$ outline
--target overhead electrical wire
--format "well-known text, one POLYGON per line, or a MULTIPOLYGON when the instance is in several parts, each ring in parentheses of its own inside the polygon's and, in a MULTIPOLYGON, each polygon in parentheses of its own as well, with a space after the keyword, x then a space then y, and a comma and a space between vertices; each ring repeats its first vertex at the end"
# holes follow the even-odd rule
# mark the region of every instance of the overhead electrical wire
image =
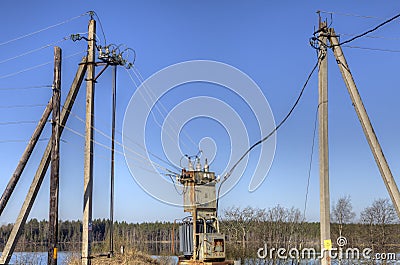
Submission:
POLYGON ((18 87, 0 87, 0 91, 15 90, 26 90, 31 89, 46 88, 50 88, 53 86, 51 85, 36 85, 34 86, 18 87))
POLYGON ((364 47, 360 46, 343 45, 343 47, 348 48, 356 49, 369 50, 374 51, 387 52, 396 53, 400 53, 400 50, 395 50, 379 48, 364 47))
POLYGON ((346 13, 336 12, 330 11, 318 10, 317 13, 323 13, 333 15, 335 15, 348 16, 361 18, 372 19, 382 19, 382 18, 374 16, 369 16, 356 14, 346 13))
POLYGON ((43 63, 33 66, 27 68, 14 72, 1 76, 0 75, 0 79, 2 79, 14 76, 22 73, 36 69, 47 65, 49 65, 54 62, 53 61, 50 61, 43 63))
POLYGON ((5 59, 0 61, 0 64, 11 61, 12 60, 22 57, 47 48, 53 46, 69 39, 69 37, 65 37, 53 43, 47 44, 38 48, 33 49, 18 55, 5 59))
MULTIPOLYGON (((142 98, 150 110, 152 107, 143 93, 142 90, 139 90, 139 93, 142 98)), ((152 116, 157 126, 162 129, 163 128, 162 124, 160 124, 153 111, 149 111, 152 116)), ((144 84, 144 89, 143 90, 150 99, 150 100, 154 100, 154 99, 151 95, 150 89, 144 84)), ((131 80, 135 86, 137 88, 139 87, 131 74, 127 68, 126 70, 131 80)), ((158 112, 161 116, 163 118, 165 118, 164 115, 156 103, 154 107, 158 112)), ((174 137, 171 134, 168 130, 166 131, 165 131, 167 136, 169 137, 171 141, 175 141, 174 137)), ((178 130, 173 128, 172 125, 168 124, 173 129, 176 133, 180 132, 178 130)), ((181 143, 187 148, 189 148, 189 146, 184 142, 181 143)), ((161 101, 157 102, 161 105, 163 105, 161 101)), ((198 146, 195 147, 198 149, 198 146)))
POLYGON ((337 45, 341 45, 349 43, 359 38, 363 37, 368 34, 373 32, 385 25, 395 20, 400 17, 400 13, 390 18, 379 24, 373 28, 355 36, 347 40, 341 42, 337 45))
POLYGON ((318 116, 319 108, 321 104, 318 104, 316 111, 314 125, 313 132, 311 149, 310 156, 310 160, 309 164, 307 181, 305 198, 303 214, 303 222, 305 219, 307 207, 309 190, 311 174, 312 170, 313 157, 314 151, 315 142, 317 125, 318 123, 318 116))
MULTIPOLYGON (((31 141, 27 139, 9 139, 7 140, 0 140, 0 144, 7 143, 28 143, 31 141)), ((37 140, 40 142, 43 141, 46 141, 50 139, 51 138, 41 138, 37 140)))
MULTIPOLYGON (((132 65, 134 66, 132 68, 134 72, 137 72, 137 75, 136 75, 138 78, 146 88, 146 85, 144 81, 144 79, 136 65, 132 65)), ((182 130, 183 133, 196 148, 200 151, 198 146, 186 131, 182 130)), ((167 113, 169 113, 168 112, 165 106, 160 101, 160 105, 164 112, 167 113)), ((173 121, 177 127, 178 125, 178 124, 175 119, 171 116, 172 123, 173 121)), ((147 87, 147 91, 150 93, 155 97, 154 93, 152 93, 152 90, 147 87)), ((176 129, 176 133, 178 133, 178 129, 176 129)), ((161 110, 160 112, 159 110, 160 114, 162 114, 161 110)), ((171 128, 173 128, 172 125, 171 128)))
MULTIPOLYGON (((82 147, 77 144, 70 142, 71 141, 59 140, 66 144, 72 146, 78 150, 82 151, 82 147)), ((100 158, 106 161, 107 161, 111 158, 107 157, 109 156, 99 155, 97 152, 96 154, 96 158, 100 158)), ((145 171, 152 173, 154 173, 154 171, 144 167, 139 166, 137 167, 145 171)), ((90 154, 94 156, 95 154, 94 152, 90 152, 90 154)), ((73 134, 75 134, 74 132, 73 134)), ((118 152, 117 154, 119 154, 118 152)))
MULTIPOLYGON (((155 96, 151 89, 147 86, 142 77, 136 66, 133 66, 132 71, 141 83, 143 84, 145 93, 148 95, 151 101, 155 100, 155 96)), ((158 100, 158 104, 162 107, 163 111, 161 111, 159 106, 155 103, 154 108, 156 109, 163 119, 165 119, 168 112, 166 108, 162 102, 158 100)), ((153 112, 151 112, 154 119, 154 120, 158 126, 162 129, 162 126, 158 121, 155 116, 153 112)), ((175 128, 170 124, 167 125, 174 131, 174 133, 178 134, 179 132, 178 128, 175 128)), ((193 145, 197 148, 199 148, 198 147, 190 136, 186 135, 193 145)), ((170 135, 167 130, 167 135, 169 136, 172 141, 174 141, 173 136, 170 135)), ((171 120, 174 121, 175 125, 178 126, 176 121, 175 121, 173 117, 171 117, 171 120)), ((185 147, 189 149, 189 145, 188 147, 185 142, 182 142, 185 147)), ((141 91, 139 91, 140 94, 144 100, 146 100, 145 99, 141 91)), ((147 101, 145 101, 147 106, 150 108, 150 103, 149 105, 147 101)))
MULTIPOLYGON (((125 138, 135 144, 142 149, 148 152, 150 155, 155 157, 162 162, 169 165, 169 166, 174 167, 177 171, 181 169, 179 168, 170 162, 166 160, 165 160, 153 153, 148 150, 144 147, 138 143, 129 138, 130 137, 125 136, 125 138)), ((126 150, 136 154, 137 155, 144 158, 144 159, 148 159, 146 157, 123 144, 117 141, 114 141, 115 143, 123 148, 126 148, 126 150)), ((62 108, 67 111, 75 118, 79 121, 85 124, 85 120, 81 117, 75 113, 70 110, 69 110, 63 106, 62 108)), ((112 137, 107 134, 94 126, 91 126, 96 132, 110 140, 111 140, 112 137)), ((121 135, 123 133, 116 129, 115 132, 116 132, 121 135)), ((103 120, 103 124, 105 124, 104 122, 103 120)))
MULTIPOLYGON (((52 64, 55 61, 49 61, 44 63, 43 63, 33 66, 27 68, 14 72, 1 76, 0 75, 0 79, 3 79, 17 75, 22 73, 36 69, 44 66, 52 64)), ((86 51, 81 51, 64 57, 62 58, 65 59, 73 57, 77 55, 86 53, 86 51)))
POLYGON ((106 47, 106 37, 101 21, 99 17, 95 11, 88 11, 87 13, 91 15, 94 14, 96 16, 99 23, 100 27, 104 40, 104 44, 106 47))
POLYGON ((4 42, 0 43, 0 47, 1 46, 17 41, 27 37, 29 37, 45 31, 70 22, 74 20, 89 14, 89 12, 86 12, 78 16, 76 16, 61 22, 55 24, 41 29, 24 35, 14 38, 4 42))
MULTIPOLYGON (((84 134, 82 133, 77 132, 77 131, 65 126, 61 126, 72 133, 82 138, 83 136, 84 138, 84 134)), ((81 150, 81 146, 80 146, 69 141, 63 140, 59 140, 64 143, 80 150, 81 150)), ((100 155, 97 152, 96 154, 96 158, 100 158, 107 161, 109 158, 108 156, 100 155)), ((136 166, 148 172, 152 173, 155 172, 147 168, 140 166, 136 166)), ((105 145, 101 144, 101 147, 106 148, 109 150, 111 149, 105 145)), ((117 154, 124 155, 120 152, 117 152, 117 154)), ((95 153, 93 152, 89 152, 93 155, 95 155, 95 153)), ((94 142, 93 140, 94 144, 98 144, 95 140, 94 142)), ((127 157, 130 158, 130 156, 127 157)), ((132 159, 134 159, 133 157, 132 159)))
MULTIPOLYGON (((400 37, 394 37, 380 36, 372 35, 363 36, 366 38, 377 39, 396 40, 400 40, 400 37)), ((343 36, 347 36, 352 37, 358 35, 356 34, 341 33, 337 33, 338 35, 343 36)))
MULTIPOLYGON (((148 160, 148 158, 130 148, 117 141, 114 140, 115 143, 123 148, 128 151, 136 155, 137 155, 143 159, 148 160)), ((113 138, 107 134, 99 129, 93 126, 91 126, 94 130, 103 136, 110 140, 113 138)), ((78 116, 78 115, 71 113, 75 118, 84 123, 85 123, 85 120, 78 116)), ((163 160, 163 162, 167 163, 167 162, 163 160)))
MULTIPOLYGON (((148 152, 151 155, 157 158, 164 163, 175 168, 175 169, 179 170, 181 169, 177 167, 170 162, 163 159, 159 157, 153 153, 147 150, 146 149, 146 148, 135 142, 128 137, 127 139, 134 143, 144 150, 148 152)), ((142 159, 151 161, 151 163, 153 163, 158 164, 151 160, 146 157, 123 144, 117 141, 115 141, 115 143, 130 152, 137 155, 142 159)), ((75 118, 79 121, 85 124, 85 120, 81 117, 75 113, 62 106, 62 109, 67 111, 75 118)), ((111 140, 111 136, 105 133, 99 129, 92 125, 91 128, 106 138, 111 140)), ((166 172, 177 174, 177 173, 172 171, 172 170, 167 169, 169 170, 166 172)), ((122 135, 122 132, 115 130, 118 133, 122 135)), ((120 151, 119 150, 120 154, 124 154, 120 151)), ((107 149, 111 150, 108 146, 107 149)), ((103 147, 106 148, 104 145, 103 147)), ((103 122, 105 125, 104 121, 103 122)))
POLYGON ((25 121, 14 121, 0 122, 0 126, 9 125, 30 124, 38 123, 40 121, 36 120, 27 120, 25 121))
MULTIPOLYGON (((161 170, 166 172, 169 173, 177 174, 178 173, 174 172, 167 168, 162 166, 155 162, 143 156, 140 156, 143 158, 138 158, 130 156, 125 153, 122 152, 114 149, 115 152, 121 155, 127 155, 128 158, 130 158, 140 162, 144 162, 144 161, 152 165, 153 165, 161 170)), ((65 125, 59 124, 59 125, 76 135, 81 137, 81 138, 85 139, 85 135, 65 125)), ((108 150, 110 150, 112 149, 108 146, 93 139, 94 140, 90 140, 95 144, 108 150)))
POLYGON ((321 56, 318 57, 317 61, 308 76, 295 102, 287 114, 275 128, 269 133, 264 137, 254 144, 244 152, 244 153, 239 159, 225 175, 219 186, 217 195, 217 199, 216 203, 218 208, 219 199, 220 195, 220 191, 222 186, 231 175, 232 173, 235 169, 246 156, 256 147, 262 143, 267 140, 277 132, 277 131, 288 119, 291 115, 298 104, 313 74, 318 67, 320 63, 321 59, 326 55, 321 53, 321 56))
POLYGON ((1 106, 0 104, 0 109, 9 109, 22 108, 26 108, 41 107, 48 106, 45 104, 28 104, 26 105, 5 105, 1 106))

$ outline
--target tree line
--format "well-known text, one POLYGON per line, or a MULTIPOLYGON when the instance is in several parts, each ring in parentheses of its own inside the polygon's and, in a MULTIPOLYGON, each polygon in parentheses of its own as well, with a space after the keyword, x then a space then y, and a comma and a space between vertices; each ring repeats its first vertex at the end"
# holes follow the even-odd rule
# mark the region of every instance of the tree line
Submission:
MULTIPOLYGON (((220 223, 221 232, 225 233, 226 237, 228 255, 232 258, 255 257, 258 248, 266 246, 270 248, 295 248, 299 249, 312 247, 318 250, 320 246, 320 227, 318 222, 306 222, 299 209, 293 208, 286 208, 279 205, 268 209, 249 207, 242 208, 238 207, 228 208, 221 212, 220 223)), ((379 199, 374 201, 372 205, 362 211, 358 219, 353 211, 350 197, 342 197, 332 207, 331 237, 334 247, 339 236, 344 236, 347 240, 347 247, 371 248, 376 252, 400 252, 400 225, 394 208, 388 199, 379 199)), ((152 254, 177 254, 179 249, 179 225, 169 222, 138 223, 114 222, 114 239, 116 251, 122 246, 126 248, 134 248, 152 254)), ((32 219, 25 224, 23 232, 18 242, 16 251, 47 251, 48 221, 32 219)), ((59 221, 59 251, 80 251, 82 231, 82 221, 59 221)), ((109 251, 109 240, 110 222, 106 219, 96 219, 92 221, 93 252, 102 253, 109 251)), ((12 230, 12 224, 0 226, 0 248, 3 248, 12 230)))
MULTIPOLYGON (((294 248, 300 251, 305 248, 315 248, 318 252, 321 248, 320 237, 320 224, 316 222, 305 222, 304 217, 299 209, 283 207, 279 205, 272 208, 264 209, 249 207, 244 208, 232 207, 224 210, 221 226, 222 230, 227 236, 228 250, 233 258, 250 257, 256 258, 258 248, 264 247, 277 249, 282 248, 288 250, 294 248)), ((332 207, 331 220, 331 236, 333 247, 339 248, 336 239, 343 236, 347 242, 344 248, 371 248, 373 253, 400 253, 400 225, 395 209, 388 199, 377 199, 371 205, 362 210, 358 219, 353 211, 350 197, 346 196, 339 199, 332 207)))

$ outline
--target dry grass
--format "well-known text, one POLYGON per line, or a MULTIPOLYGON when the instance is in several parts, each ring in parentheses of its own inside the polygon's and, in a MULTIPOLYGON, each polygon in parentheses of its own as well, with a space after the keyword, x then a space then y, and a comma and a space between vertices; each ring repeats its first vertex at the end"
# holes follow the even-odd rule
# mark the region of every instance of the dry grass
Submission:
MULTIPOLYGON (((117 265, 115 264, 122 265, 160 265, 159 261, 139 251, 133 250, 127 250, 123 255, 119 254, 115 254, 113 258, 103 257, 96 257, 92 259, 92 265, 117 265)), ((81 265, 81 261, 80 256, 71 256, 68 260, 66 264, 71 265, 81 265)))

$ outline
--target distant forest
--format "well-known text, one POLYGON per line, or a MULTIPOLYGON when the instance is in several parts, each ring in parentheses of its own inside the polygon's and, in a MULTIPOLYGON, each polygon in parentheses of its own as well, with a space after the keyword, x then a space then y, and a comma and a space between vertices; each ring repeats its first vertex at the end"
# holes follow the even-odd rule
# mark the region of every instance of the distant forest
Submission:
MULTIPOLYGON (((249 207, 243 208, 233 207, 225 210, 221 213, 220 230, 226 235, 227 249, 229 258, 254 257, 258 249, 265 245, 269 248, 296 248, 301 249, 307 247, 320 248, 320 227, 319 223, 304 222, 302 215, 298 209, 277 206, 269 209, 262 209, 249 207)), ((345 197, 339 200, 332 211, 331 237, 334 247, 340 234, 347 238, 347 247, 372 248, 374 252, 400 252, 400 225, 393 207, 388 200, 377 200, 363 211, 359 219, 355 222, 355 215, 352 211, 349 198, 345 197)), ((122 245, 126 248, 135 248, 151 254, 177 254, 179 250, 179 225, 169 222, 140 223, 114 222, 114 245, 117 252, 122 245)), ((43 220, 32 219, 25 224, 23 233, 18 242, 17 251, 47 251, 47 244, 48 222, 43 220)), ((59 251, 80 251, 82 225, 81 221, 59 221, 59 251)), ((93 238, 93 253, 106 253, 109 248, 109 221, 105 219, 97 219, 92 222, 93 238)), ((0 226, 0 248, 3 248, 12 229, 12 224, 0 226)))

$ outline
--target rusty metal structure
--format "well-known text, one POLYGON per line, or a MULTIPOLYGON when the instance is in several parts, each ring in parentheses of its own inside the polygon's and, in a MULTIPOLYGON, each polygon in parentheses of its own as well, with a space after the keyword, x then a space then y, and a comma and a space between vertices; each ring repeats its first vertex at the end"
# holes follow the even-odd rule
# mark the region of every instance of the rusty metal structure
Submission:
POLYGON ((206 158, 203 169, 200 163, 200 158, 196 157, 195 162, 196 162, 195 169, 190 158, 188 160, 188 169, 183 168, 178 180, 183 186, 183 194, 184 212, 189 212, 190 216, 182 220, 179 228, 180 242, 180 251, 183 255, 179 257, 178 264, 183 265, 189 264, 220 265, 227 265, 234 264, 234 261, 226 260, 225 234, 219 232, 219 221, 217 217, 216 188, 217 179, 214 172, 210 172, 206 158))

